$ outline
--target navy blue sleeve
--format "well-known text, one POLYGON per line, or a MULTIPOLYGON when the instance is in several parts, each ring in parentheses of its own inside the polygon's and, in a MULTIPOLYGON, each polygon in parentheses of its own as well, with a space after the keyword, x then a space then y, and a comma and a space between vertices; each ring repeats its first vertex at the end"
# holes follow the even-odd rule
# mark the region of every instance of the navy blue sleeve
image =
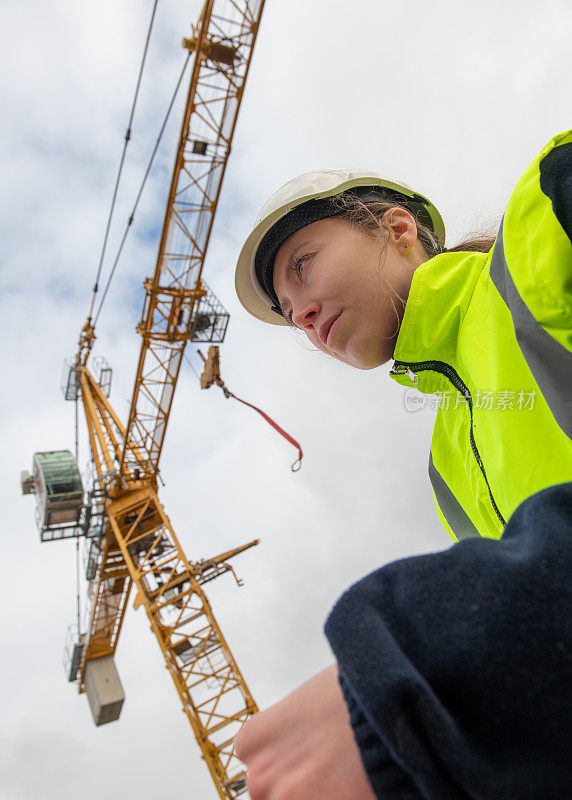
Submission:
POLYGON ((563 229, 572 242, 572 143, 567 143, 555 148, 548 153, 540 162, 540 182, 541 190, 551 199, 554 212, 563 229))
POLYGON ((347 702, 354 731, 371 784, 379 800, 562 800, 572 794, 572 483, 546 489, 523 503, 511 517, 500 540, 468 538, 443 552, 401 560, 385 566, 358 582, 341 597, 326 622, 326 633, 338 663, 341 687, 347 702))

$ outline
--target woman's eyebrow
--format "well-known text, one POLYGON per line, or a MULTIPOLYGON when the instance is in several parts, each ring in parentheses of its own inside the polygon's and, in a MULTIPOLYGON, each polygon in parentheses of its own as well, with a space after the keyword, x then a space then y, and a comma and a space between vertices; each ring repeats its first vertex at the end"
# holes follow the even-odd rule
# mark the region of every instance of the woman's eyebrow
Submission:
POLYGON ((292 265, 297 255, 299 250, 306 247, 311 243, 311 239, 301 243, 295 247, 295 249, 291 252, 287 262, 288 265, 292 265))

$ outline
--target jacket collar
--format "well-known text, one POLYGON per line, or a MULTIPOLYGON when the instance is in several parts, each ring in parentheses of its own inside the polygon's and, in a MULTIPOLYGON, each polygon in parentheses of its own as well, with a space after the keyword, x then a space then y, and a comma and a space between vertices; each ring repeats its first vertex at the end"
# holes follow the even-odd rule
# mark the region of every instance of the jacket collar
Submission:
POLYGON ((426 394, 442 390, 444 385, 443 376, 430 369, 416 369, 415 365, 430 361, 441 362, 450 366, 464 379, 466 354, 464 349, 460 354, 460 348, 465 334, 464 327, 469 307, 474 300, 475 290, 489 259, 489 254, 464 252, 441 254, 425 262, 415 271, 394 352, 395 363, 390 374, 399 384, 413 386, 426 394), (401 375, 395 370, 401 364, 409 365, 409 371, 401 375))

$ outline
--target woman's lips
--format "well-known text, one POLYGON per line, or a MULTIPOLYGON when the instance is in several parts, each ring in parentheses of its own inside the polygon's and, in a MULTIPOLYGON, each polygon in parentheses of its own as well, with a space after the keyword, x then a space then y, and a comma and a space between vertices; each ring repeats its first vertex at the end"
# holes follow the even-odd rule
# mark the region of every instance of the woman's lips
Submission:
POLYGON ((319 333, 320 338, 323 344, 327 347, 329 346, 329 341, 332 335, 332 333, 340 316, 342 312, 340 312, 336 315, 335 315, 328 320, 321 327, 319 333))

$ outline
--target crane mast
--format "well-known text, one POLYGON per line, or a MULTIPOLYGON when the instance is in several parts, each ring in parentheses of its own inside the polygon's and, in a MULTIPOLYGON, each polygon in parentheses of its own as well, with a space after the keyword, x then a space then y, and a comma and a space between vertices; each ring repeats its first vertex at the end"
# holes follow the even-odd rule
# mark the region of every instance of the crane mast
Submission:
MULTIPOLYGON (((234 754, 234 736, 257 707, 201 587, 228 570, 235 574, 228 560, 258 542, 254 541, 205 561, 191 562, 187 558, 157 495, 159 463, 186 342, 222 342, 229 316, 202 280, 205 257, 263 7, 265 0, 206 0, 191 37, 183 40, 183 46, 195 55, 154 274, 143 283, 146 291, 142 317, 137 327, 142 341, 127 425, 123 425, 108 399, 101 380, 95 377, 88 365, 96 334, 90 317, 84 325, 65 389, 66 400, 81 400, 85 415, 94 474, 87 500, 75 517, 45 516, 41 534, 44 541, 83 535, 88 538, 89 624, 75 648, 69 680, 77 680, 80 693, 86 691, 93 707, 89 684, 90 665, 113 659, 132 590, 135 608, 143 607, 217 790, 222 800, 233 800, 246 792, 244 767, 234 754)), ((24 475, 22 484, 24 492, 40 491, 41 478, 24 475)))

